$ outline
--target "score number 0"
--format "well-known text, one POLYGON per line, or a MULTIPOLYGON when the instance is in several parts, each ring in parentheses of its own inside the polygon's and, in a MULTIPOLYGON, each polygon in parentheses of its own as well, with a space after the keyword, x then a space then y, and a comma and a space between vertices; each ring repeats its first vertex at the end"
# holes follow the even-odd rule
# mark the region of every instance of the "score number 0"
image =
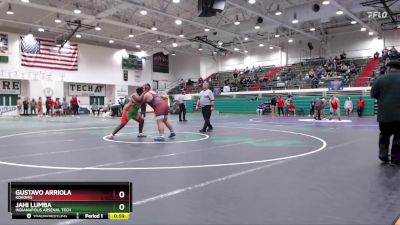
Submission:
MULTIPOLYGON (((119 196, 122 200, 125 196, 125 192, 124 191, 120 191, 119 194, 119 196)), ((124 211, 125 207, 125 204, 120 204, 119 206, 119 210, 122 211, 124 211)))

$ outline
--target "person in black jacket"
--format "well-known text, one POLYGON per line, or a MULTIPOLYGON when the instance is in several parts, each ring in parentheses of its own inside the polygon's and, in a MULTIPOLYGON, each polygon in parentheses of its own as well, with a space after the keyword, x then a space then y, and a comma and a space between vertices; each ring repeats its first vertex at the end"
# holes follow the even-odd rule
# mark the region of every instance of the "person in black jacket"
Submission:
POLYGON ((275 116, 275 110, 277 102, 277 100, 276 96, 273 96, 270 103, 272 104, 270 104, 271 114, 273 116, 275 116))
POLYGON ((371 97, 372 97, 378 100, 378 115, 377 119, 379 123, 380 134, 379 137, 379 158, 383 163, 387 163, 391 160, 392 163, 396 165, 400 165, 400 87, 400 61, 392 60, 387 65, 387 73, 376 80, 371 90, 371 97), (389 160, 390 140, 393 135, 391 155, 389 160))

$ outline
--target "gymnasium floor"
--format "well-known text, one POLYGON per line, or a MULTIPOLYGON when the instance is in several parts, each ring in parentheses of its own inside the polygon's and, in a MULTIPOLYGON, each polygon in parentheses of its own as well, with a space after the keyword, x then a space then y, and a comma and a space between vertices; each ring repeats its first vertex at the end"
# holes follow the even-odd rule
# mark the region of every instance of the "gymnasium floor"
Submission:
POLYGON ((167 143, 153 143, 151 136, 155 134, 155 122, 151 115, 146 119, 145 130, 151 137, 141 140, 136 137, 137 125, 132 121, 112 143, 103 139, 118 123, 120 119, 106 119, 83 116, 79 118, 0 118, 0 164, 1 196, 0 224, 209 224, 391 224, 400 211, 400 176, 399 167, 381 165, 377 158, 377 125, 374 118, 353 119, 350 123, 317 123, 301 121, 297 118, 284 118, 258 117, 254 115, 218 115, 213 117, 214 131, 205 135, 199 134, 201 119, 199 114, 188 114, 188 123, 177 123, 177 116, 171 116, 178 136, 167 143), (7 185, 8 181, 132 181, 134 190, 132 219, 123 222, 77 220, 59 221, 49 220, 33 221, 11 220, 7 210, 7 185))

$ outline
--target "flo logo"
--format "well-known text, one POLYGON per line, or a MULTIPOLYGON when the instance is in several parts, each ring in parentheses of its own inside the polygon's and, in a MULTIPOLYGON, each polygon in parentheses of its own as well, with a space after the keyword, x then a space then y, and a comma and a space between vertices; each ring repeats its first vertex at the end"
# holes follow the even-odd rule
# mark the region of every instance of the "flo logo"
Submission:
POLYGON ((17 111, 17 107, 15 106, 6 106, 4 107, 0 107, 0 115, 15 111, 17 111))
POLYGON ((388 17, 388 12, 373 11, 371 12, 367 12, 368 14, 368 18, 373 19, 384 19, 388 17))

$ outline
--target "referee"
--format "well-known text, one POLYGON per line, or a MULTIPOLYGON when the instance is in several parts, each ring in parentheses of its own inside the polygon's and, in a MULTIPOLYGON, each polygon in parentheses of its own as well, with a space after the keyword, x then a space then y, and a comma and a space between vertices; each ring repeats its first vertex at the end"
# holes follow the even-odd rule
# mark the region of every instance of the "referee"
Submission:
POLYGON ((199 99, 197 102, 196 109, 200 109, 198 108, 201 107, 202 114, 205 122, 203 128, 199 131, 202 132, 211 131, 213 130, 213 126, 211 125, 210 121, 212 110, 214 106, 214 96, 213 92, 209 89, 209 84, 208 82, 204 82, 202 86, 203 90, 201 91, 199 95, 199 99))
POLYGON ((179 109, 179 122, 185 121, 184 122, 188 121, 186 119, 186 104, 185 95, 185 91, 182 91, 182 94, 178 97, 179 109), (183 115, 183 119, 182 121, 182 117, 183 115))
POLYGON ((386 64, 387 69, 387 73, 379 77, 372 86, 371 93, 371 97, 372 97, 378 100, 378 118, 380 132, 379 141, 379 159, 384 163, 388 163, 389 161, 390 139, 393 135, 393 139, 391 151, 391 162, 396 165, 400 165, 400 87, 400 61, 393 60, 386 64))

